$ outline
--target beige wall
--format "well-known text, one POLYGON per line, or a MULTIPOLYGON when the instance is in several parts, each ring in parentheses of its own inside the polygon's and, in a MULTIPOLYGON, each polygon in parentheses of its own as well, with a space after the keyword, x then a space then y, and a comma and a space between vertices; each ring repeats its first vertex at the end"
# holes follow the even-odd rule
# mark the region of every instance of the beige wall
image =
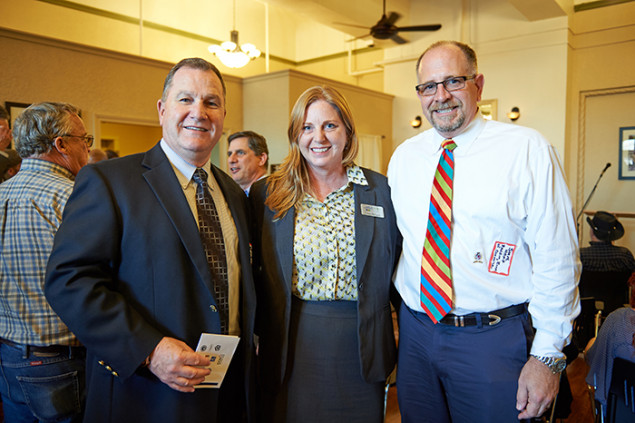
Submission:
MULTIPOLYGON (((578 212, 591 191, 606 163, 613 163, 604 175, 587 209, 635 213, 635 180, 619 180, 618 175, 619 127, 635 126, 635 71, 635 23, 635 2, 630 2, 616 6, 577 13, 571 21, 570 52, 568 75, 570 82, 567 101, 567 170, 569 175, 570 189, 578 212)), ((621 218, 627 235, 616 243, 635 251, 635 219, 621 218)), ((588 243, 588 225, 581 218, 581 245, 588 243)))
MULTIPOLYGON (((106 122, 101 122, 101 135, 99 140, 106 139, 112 139, 116 142, 114 150, 117 151, 120 156, 124 156, 147 151, 155 145, 162 137, 162 128, 159 126, 153 126, 130 124, 106 122)), ((103 145, 96 145, 99 147, 104 148, 103 145)))
POLYGON ((288 153, 288 143, 286 133, 289 117, 290 108, 289 103, 289 84, 288 71, 280 71, 244 79, 243 92, 244 106, 244 127, 236 130, 252 130, 263 135, 267 140, 270 164, 279 164, 288 153))

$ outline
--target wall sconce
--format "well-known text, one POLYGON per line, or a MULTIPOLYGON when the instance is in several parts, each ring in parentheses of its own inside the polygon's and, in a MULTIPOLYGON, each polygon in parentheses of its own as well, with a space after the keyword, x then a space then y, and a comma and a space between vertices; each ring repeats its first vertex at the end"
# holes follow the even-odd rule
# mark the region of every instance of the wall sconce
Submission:
POLYGON ((416 116, 415 118, 410 121, 410 125, 414 128, 419 128, 422 124, 422 120, 420 116, 416 116))
POLYGON ((512 121, 516 121, 520 116, 520 112, 518 107, 513 107, 511 110, 511 112, 507 113, 507 117, 512 121))

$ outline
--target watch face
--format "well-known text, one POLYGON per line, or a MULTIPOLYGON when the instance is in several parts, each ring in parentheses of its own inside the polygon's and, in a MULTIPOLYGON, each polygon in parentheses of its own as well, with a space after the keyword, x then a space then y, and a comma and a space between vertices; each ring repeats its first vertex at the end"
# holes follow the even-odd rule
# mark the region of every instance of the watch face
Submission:
POLYGON ((559 359, 558 358, 552 366, 552 370, 556 373, 559 373, 563 371, 566 367, 566 359, 562 358, 559 359))

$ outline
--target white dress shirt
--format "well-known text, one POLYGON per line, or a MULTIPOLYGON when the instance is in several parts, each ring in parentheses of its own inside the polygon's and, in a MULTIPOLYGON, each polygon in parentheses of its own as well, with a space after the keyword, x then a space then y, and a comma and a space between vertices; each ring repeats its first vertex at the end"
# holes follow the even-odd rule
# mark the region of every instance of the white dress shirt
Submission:
MULTIPOLYGON (((528 301, 536 335, 530 352, 536 355, 559 355, 571 332, 573 319, 580 313, 577 286, 580 269, 573 211, 557 152, 537 131, 519 126, 484 120, 479 114, 463 133, 453 138, 456 144, 452 217, 451 266, 454 289, 454 307, 451 312, 460 315, 476 312, 487 312, 528 301)), ((395 284, 407 306, 414 310, 423 312, 420 302, 420 266, 427 225, 431 186, 441 151, 442 136, 433 128, 407 140, 397 148, 389 164, 388 177, 399 228, 404 238, 403 249, 395 275, 395 284)))

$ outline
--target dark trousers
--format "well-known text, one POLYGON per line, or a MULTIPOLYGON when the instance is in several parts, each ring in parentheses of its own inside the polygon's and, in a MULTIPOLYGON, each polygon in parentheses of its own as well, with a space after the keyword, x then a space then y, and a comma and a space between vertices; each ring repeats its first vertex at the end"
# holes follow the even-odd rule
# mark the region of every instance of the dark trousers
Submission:
POLYGON ((528 312, 506 319, 493 326, 481 326, 459 327, 433 323, 426 314, 415 312, 402 303, 399 313, 400 336, 397 381, 398 400, 403 423, 474 423, 517 422, 516 397, 520 372, 528 358, 533 335, 528 312))

